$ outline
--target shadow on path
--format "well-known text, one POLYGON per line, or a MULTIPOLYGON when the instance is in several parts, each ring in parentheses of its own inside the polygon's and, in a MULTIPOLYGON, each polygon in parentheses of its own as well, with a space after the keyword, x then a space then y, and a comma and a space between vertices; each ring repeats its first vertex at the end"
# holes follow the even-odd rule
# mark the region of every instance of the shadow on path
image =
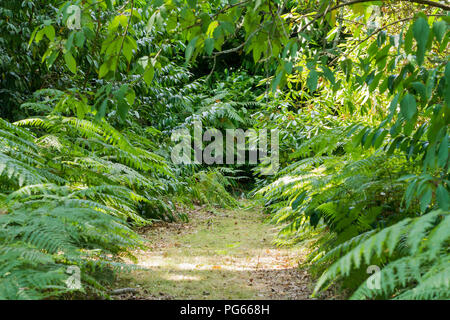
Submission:
POLYGON ((220 211, 214 213, 204 208, 189 213, 190 222, 185 224, 181 223, 161 223, 141 231, 143 236, 149 240, 148 249, 137 252, 138 264, 146 269, 123 275, 116 286, 139 288, 138 293, 118 296, 119 299, 309 299, 313 288, 313 284, 306 271, 297 268, 299 260, 303 258, 306 252, 301 247, 287 248, 275 248, 272 242, 277 231, 273 225, 263 223, 263 216, 257 209, 245 210, 241 209, 220 211))

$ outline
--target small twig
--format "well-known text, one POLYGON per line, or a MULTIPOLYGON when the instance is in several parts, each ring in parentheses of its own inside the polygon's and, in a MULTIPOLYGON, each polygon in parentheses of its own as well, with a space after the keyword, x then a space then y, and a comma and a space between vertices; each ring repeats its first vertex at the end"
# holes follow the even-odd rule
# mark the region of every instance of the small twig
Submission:
POLYGON ((353 20, 343 18, 339 17, 336 17, 336 21, 337 20, 350 23, 355 24, 362 26, 365 26, 366 24, 353 20))
MULTIPOLYGON (((299 33, 303 32, 304 30, 319 19, 326 15, 329 12, 333 11, 342 7, 360 3, 370 2, 370 0, 352 0, 354 1, 350 1, 339 4, 322 13, 317 14, 313 19, 300 29, 299 33)), ((425 5, 429 5, 430 6, 439 8, 443 10, 450 11, 450 6, 437 2, 426 0, 397 0, 399 1, 408 2, 425 5)))
MULTIPOLYGON (((134 4, 134 0, 131 0, 131 4, 130 17, 124 32, 122 40, 120 49, 118 52, 117 59, 119 60, 120 59, 120 55, 122 51, 123 47, 128 31, 130 25, 133 17, 134 4)), ((114 72, 116 74, 119 62, 118 60, 117 64, 116 68, 114 72)))
POLYGON ((122 288, 120 289, 116 289, 110 292, 112 293, 109 294, 114 295, 118 295, 128 293, 137 293, 139 290, 135 288, 122 288))
MULTIPOLYGON (((143 77, 145 73, 145 70, 144 73, 140 74, 139 77, 138 77, 134 80, 130 82, 131 87, 132 86, 139 82, 143 77)), ((160 49, 157 53, 152 59, 157 59, 161 53, 163 49, 161 45, 161 47, 160 49)))
MULTIPOLYGON (((235 7, 243 5, 249 2, 250 2, 250 0, 246 0, 232 5, 230 5, 220 10, 214 14, 210 16, 210 18, 214 18, 218 16, 220 14, 235 7)), ((199 26, 203 23, 201 22, 197 23, 196 23, 185 28, 183 31, 188 30, 197 26, 199 26)))
MULTIPOLYGON (((346 57, 351 53, 360 45, 368 40, 372 37, 380 32, 385 29, 393 25, 410 20, 414 19, 416 17, 408 17, 393 22, 389 24, 383 26, 377 29, 370 34, 365 38, 359 41, 358 42, 350 51, 345 54, 345 58, 346 57)), ((330 63, 330 65, 334 63, 341 56, 336 56, 330 63)), ((438 14, 434 15, 426 15, 429 17, 436 16, 434 17, 445 16, 441 14, 438 14)))
POLYGON ((252 32, 249 36, 246 41, 237 47, 225 50, 218 52, 214 52, 212 55, 214 56, 211 58, 215 58, 217 56, 224 54, 226 54, 238 51, 244 47, 254 36, 254 35, 262 29, 262 27, 259 27, 258 29, 252 32))
POLYGON ((214 56, 214 61, 213 66, 210 72, 205 81, 208 82, 208 81, 212 75, 216 67, 217 57, 218 56, 214 56))

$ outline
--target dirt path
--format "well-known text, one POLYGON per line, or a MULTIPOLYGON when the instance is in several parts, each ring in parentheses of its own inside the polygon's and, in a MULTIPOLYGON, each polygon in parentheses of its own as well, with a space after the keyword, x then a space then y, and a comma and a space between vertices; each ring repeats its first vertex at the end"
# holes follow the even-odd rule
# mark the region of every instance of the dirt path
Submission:
POLYGON ((306 271, 299 270, 296 266, 305 253, 301 248, 276 248, 272 242, 277 231, 273 225, 263 223, 263 215, 256 209, 217 210, 213 212, 203 208, 189 213, 190 223, 165 223, 157 224, 143 231, 143 236, 149 240, 149 249, 136 253, 139 265, 149 270, 137 271, 123 275, 116 287, 127 287, 138 288, 138 292, 115 297, 119 299, 309 299, 313 285, 306 271))

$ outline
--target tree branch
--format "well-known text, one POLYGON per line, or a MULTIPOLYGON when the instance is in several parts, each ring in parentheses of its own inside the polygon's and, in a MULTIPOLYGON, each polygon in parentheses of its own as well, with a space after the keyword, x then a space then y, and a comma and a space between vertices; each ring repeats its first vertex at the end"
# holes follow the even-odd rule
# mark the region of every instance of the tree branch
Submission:
MULTIPOLYGON (((345 54, 345 58, 346 57, 351 53, 360 45, 368 40, 372 37, 380 32, 385 29, 393 25, 410 20, 414 19, 414 17, 409 17, 401 19, 398 20, 378 28, 367 36, 367 37, 357 42, 357 43, 350 51, 345 54)), ((330 65, 334 63, 340 56, 337 56, 329 63, 330 65)), ((426 15, 429 17, 433 16, 436 17, 445 16, 441 14, 437 14, 435 15, 426 15)))
POLYGON ((233 48, 218 52, 213 53, 213 56, 218 56, 224 54, 226 54, 238 51, 244 47, 251 39, 254 35, 262 29, 262 27, 259 27, 258 29, 252 32, 249 36, 246 41, 237 47, 233 48))
MULTIPOLYGON (((133 16, 134 4, 134 0, 131 0, 131 4, 130 17, 128 21, 128 23, 125 29, 122 40, 120 48, 117 55, 119 57, 116 59, 120 59, 120 55, 123 49, 124 42, 128 32, 129 27, 131 23, 133 16)), ((115 75, 119 64, 119 62, 117 62, 116 68, 114 72, 114 76, 115 75)))
MULTIPOLYGON (((214 14, 210 16, 211 19, 216 17, 220 14, 225 12, 235 7, 247 4, 251 0, 244 0, 244 1, 231 5, 228 6, 220 10, 214 14)), ((200 23, 196 23, 185 28, 183 31, 188 30, 197 26, 198 26, 202 25, 202 22, 198 22, 200 23)))
MULTIPOLYGON (((308 27, 319 19, 326 15, 328 13, 342 7, 360 3, 370 2, 372 0, 354 0, 339 4, 322 13, 317 14, 313 19, 300 29, 299 33, 302 32, 308 27)), ((450 11, 450 6, 438 2, 426 0, 398 0, 396 1, 409 2, 419 4, 426 5, 439 8, 443 10, 450 11)))

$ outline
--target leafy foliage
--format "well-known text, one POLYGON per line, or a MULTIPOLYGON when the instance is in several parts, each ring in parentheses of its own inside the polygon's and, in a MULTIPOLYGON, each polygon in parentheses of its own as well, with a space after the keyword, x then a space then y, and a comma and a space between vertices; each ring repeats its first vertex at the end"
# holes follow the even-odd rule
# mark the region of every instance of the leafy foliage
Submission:
MULTIPOLYGON (((84 174, 80 175, 76 166, 71 164, 68 140, 63 140, 54 135, 45 135, 39 140, 29 131, 0 119, 0 156, 2 160, 0 168, 0 178, 2 182, 2 210, 0 220, 2 226, 0 250, 2 254, 1 262, 0 295, 3 299, 31 299, 71 292, 65 284, 69 276, 66 271, 69 266, 76 266, 82 271, 84 288, 94 294, 105 295, 105 289, 100 280, 93 276, 96 271, 119 270, 126 266, 120 263, 120 256, 141 245, 143 241, 127 226, 126 218, 130 218, 139 223, 145 222, 133 209, 136 205, 135 201, 145 199, 127 188, 117 185, 95 185, 95 181, 101 177, 100 173, 89 172, 88 167, 83 168, 84 174), (67 151, 65 160, 60 159, 62 153, 58 155, 58 151, 67 151)), ((81 155, 81 147, 72 144, 72 158, 76 154, 81 155)), ((51 128, 51 122, 41 121, 22 121, 39 123, 44 127, 51 128)))
POLYGON ((121 270, 120 258, 142 243, 130 227, 151 224, 151 220, 187 218, 176 211, 177 205, 194 203, 228 207, 238 206, 232 192, 252 184, 274 222, 284 225, 278 243, 308 242, 311 248, 307 263, 320 276, 316 293, 337 280, 352 290, 353 298, 448 299, 449 274, 448 229, 449 192, 448 165, 450 100, 449 27, 449 5, 435 1, 227 1, 186 1, 96 0, 8 1, 0 3, 0 98, 3 103, 0 115, 0 299, 34 299, 74 293, 65 286, 67 266, 76 265, 82 270, 83 287, 99 295, 107 294, 98 270, 121 270), (259 177, 267 164, 208 168, 203 165, 174 166, 169 161, 172 148, 171 133, 180 127, 191 129, 193 121, 201 121, 205 128, 279 129, 281 170, 274 177, 259 177), (371 291, 366 285, 368 265, 380 266, 381 289, 371 291))
POLYGON ((370 290, 364 282, 353 295, 353 299, 372 298, 380 296, 398 299, 449 299, 449 284, 448 278, 449 266, 448 246, 449 236, 448 231, 449 217, 448 212, 437 210, 413 219, 405 219, 398 223, 384 229, 353 246, 347 249, 339 248, 340 254, 344 254, 336 263, 331 266, 318 282, 316 289, 321 288, 326 280, 332 279, 339 275, 348 275, 350 270, 359 268, 363 262, 368 266, 375 257, 384 257, 388 261, 383 267, 379 275, 381 287, 376 290, 370 290))
MULTIPOLYGON (((321 276, 316 289, 316 294, 336 279, 354 291, 353 298, 444 299, 448 297, 448 230, 443 229, 448 211, 449 188, 448 179, 448 100, 446 94, 448 59, 447 41, 443 35, 448 33, 448 19, 437 20, 434 15, 426 16, 422 14, 402 20, 412 22, 400 28, 388 28, 401 21, 367 31, 368 36, 360 41, 356 39, 362 30, 343 22, 334 31, 342 32, 343 28, 357 41, 358 47, 342 45, 342 58, 338 56, 320 67, 324 82, 318 82, 317 67, 308 55, 296 56, 295 63, 298 69, 285 79, 289 91, 276 93, 278 101, 284 101, 286 111, 269 119, 275 127, 282 123, 301 123, 293 129, 282 129, 281 135, 287 137, 280 148, 291 151, 281 159, 284 167, 270 183, 264 180, 257 194, 263 197, 267 210, 272 213, 272 221, 284 225, 278 243, 308 242, 311 248, 308 260, 310 267, 321 276), (367 266, 379 266, 382 271, 369 279, 380 276, 381 290, 373 290, 367 286, 367 266), (435 231, 441 242, 427 242, 435 231), (376 41, 365 44, 375 34, 376 41), (298 108, 298 115, 290 110, 298 108)), ((340 14, 349 21, 358 13, 343 9, 340 14)), ((388 9, 382 6, 384 13, 380 18, 389 18, 388 9)))

